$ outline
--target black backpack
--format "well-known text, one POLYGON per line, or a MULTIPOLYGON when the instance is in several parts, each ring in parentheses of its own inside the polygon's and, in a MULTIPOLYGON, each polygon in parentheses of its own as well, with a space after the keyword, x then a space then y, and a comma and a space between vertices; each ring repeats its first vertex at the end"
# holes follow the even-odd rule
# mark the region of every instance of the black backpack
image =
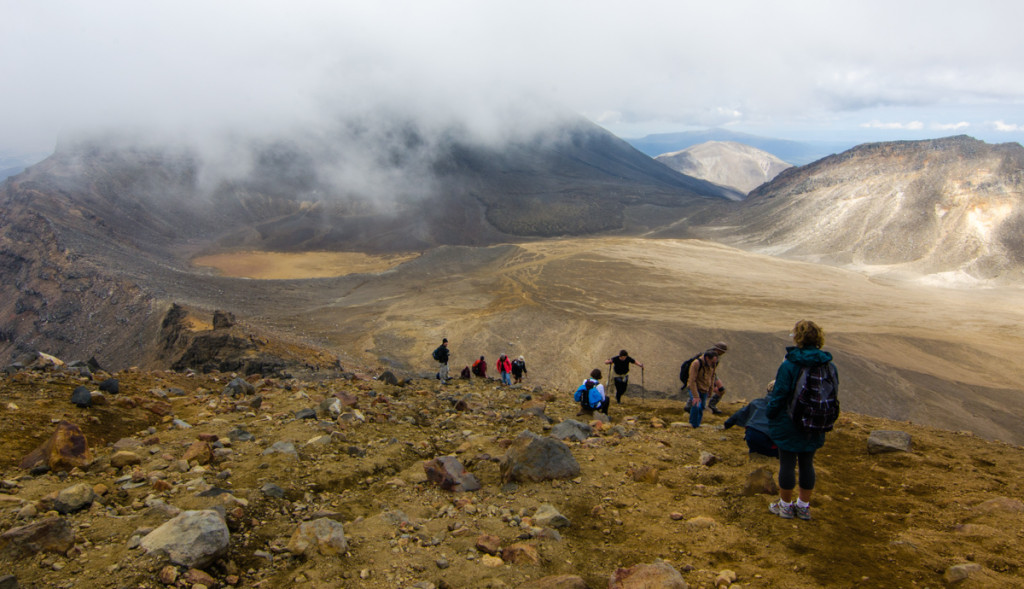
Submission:
POLYGON ((688 384, 688 380, 689 372, 691 365, 694 361, 698 361, 702 354, 698 354, 682 363, 680 370, 679 378, 682 383, 682 387, 685 388, 688 384))
POLYGON ((839 413, 838 390, 839 386, 837 373, 834 365, 830 362, 822 365, 801 368, 788 408, 788 412, 797 430, 802 432, 821 434, 832 430, 839 413))
POLYGON ((440 346, 434 350, 432 354, 433 359, 436 361, 440 362, 441 360, 441 348, 440 346))

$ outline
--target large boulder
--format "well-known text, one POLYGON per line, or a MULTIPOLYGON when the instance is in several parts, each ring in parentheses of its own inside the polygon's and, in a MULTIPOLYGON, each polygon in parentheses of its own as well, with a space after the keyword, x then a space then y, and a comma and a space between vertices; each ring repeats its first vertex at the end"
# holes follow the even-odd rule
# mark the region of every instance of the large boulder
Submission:
POLYGON ((172 563, 183 566, 201 568, 227 553, 230 535, 228 527, 217 511, 209 510, 186 511, 166 522, 141 539, 141 545, 146 551, 165 555, 172 563))
POLYGON ((58 513, 65 514, 72 513, 88 507, 92 504, 96 497, 95 493, 92 486, 86 483, 78 483, 78 484, 62 489, 57 495, 53 503, 53 507, 58 513))
POLYGON ((550 435, 555 438, 562 440, 569 440, 578 442, 582 442, 592 435, 593 429, 590 425, 573 419, 568 419, 556 425, 551 430, 550 435))
POLYGON ((567 445, 560 441, 549 437, 542 437, 528 430, 521 433, 509 448, 500 465, 500 469, 503 482, 522 481, 538 481, 577 477, 580 473, 580 467, 567 445))
POLYGON ((43 551, 63 554, 74 546, 75 538, 74 532, 69 521, 59 517, 48 517, 24 526, 9 529, 0 536, 0 554, 7 555, 22 555, 33 554, 43 551))
POLYGON ((19 466, 24 469, 31 469, 41 466, 46 466, 55 471, 69 471, 76 467, 83 468, 92 462, 92 456, 85 436, 77 425, 66 421, 60 421, 55 432, 48 440, 24 457, 19 466))

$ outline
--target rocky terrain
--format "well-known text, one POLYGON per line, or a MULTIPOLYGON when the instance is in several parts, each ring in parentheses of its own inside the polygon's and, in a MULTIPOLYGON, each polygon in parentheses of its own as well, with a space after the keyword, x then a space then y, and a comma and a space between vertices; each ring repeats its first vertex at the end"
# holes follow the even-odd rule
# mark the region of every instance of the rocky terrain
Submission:
POLYGON ((792 166, 772 154, 741 143, 721 141, 709 141, 681 150, 658 155, 654 159, 681 173, 734 189, 744 194, 771 180, 784 170, 792 166))
MULTIPOLYGON (((748 456, 739 428, 721 430, 724 416, 710 416, 703 428, 691 430, 679 402, 628 397, 610 409, 611 420, 578 415, 568 389, 532 384, 504 387, 491 380, 450 381, 366 370, 287 368, 275 375, 125 370, 114 373, 42 356, 28 368, 8 370, 0 380, 0 585, 7 587, 279 587, 430 588, 453 587, 1007 587, 1024 585, 1024 562, 1019 549, 1024 533, 1024 449, 970 435, 845 413, 816 460, 818 476, 811 521, 783 520, 768 513, 777 462, 748 456)), ((728 414, 743 406, 736 398, 723 406, 728 414)))

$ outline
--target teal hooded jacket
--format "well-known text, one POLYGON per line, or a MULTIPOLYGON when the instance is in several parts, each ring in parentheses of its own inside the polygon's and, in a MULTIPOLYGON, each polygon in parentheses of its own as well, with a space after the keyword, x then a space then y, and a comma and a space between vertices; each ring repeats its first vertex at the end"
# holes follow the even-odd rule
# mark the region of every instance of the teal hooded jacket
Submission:
POLYGON ((782 450, 796 453, 813 451, 823 447, 825 438, 825 433, 806 433, 797 430, 790 417, 787 409, 793 394, 802 367, 816 366, 832 362, 832 355, 817 348, 804 348, 788 347, 786 358, 777 371, 774 387, 768 401, 769 434, 774 443, 782 450))

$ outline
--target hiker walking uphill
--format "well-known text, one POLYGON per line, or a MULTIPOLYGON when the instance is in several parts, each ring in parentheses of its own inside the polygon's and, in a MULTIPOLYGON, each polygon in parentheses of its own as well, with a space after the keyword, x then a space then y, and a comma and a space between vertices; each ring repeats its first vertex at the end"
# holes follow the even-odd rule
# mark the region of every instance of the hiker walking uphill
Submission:
POLYGON ((820 349, 824 343, 824 331, 811 321, 799 321, 791 334, 797 347, 788 347, 786 357, 777 372, 775 383, 768 402, 769 433, 779 450, 780 460, 778 483, 780 488, 779 499, 768 507, 770 512, 786 519, 799 518, 805 520, 811 519, 809 504, 816 480, 813 462, 815 452, 824 445, 826 431, 830 431, 839 413, 838 390, 838 377, 831 354, 820 349), (798 495, 794 504, 792 491, 799 485, 798 495), (799 482, 794 474, 799 464, 799 482))
POLYGON ((511 385, 511 372, 512 368, 511 363, 506 354, 501 354, 496 363, 496 369, 498 370, 502 384, 511 385))
POLYGON ((447 338, 443 338, 441 345, 436 348, 432 354, 433 359, 439 363, 439 368, 436 375, 437 379, 443 382, 449 380, 448 368, 449 356, 448 342, 447 338))
MULTIPOLYGON (((711 410, 713 414, 718 415, 722 411, 716 407, 725 393, 725 388, 720 379, 717 379, 715 388, 707 404, 706 408, 711 410)), ((689 367, 691 363, 701 357, 702 353, 688 360, 682 364, 680 372, 680 379, 683 384, 684 391, 687 386, 689 378, 689 367)), ((719 357, 719 364, 722 358, 728 350, 727 344, 723 342, 717 342, 709 349, 717 352, 719 357)), ((683 410, 688 412, 691 410, 692 400, 688 397, 683 410)))
POLYGON ((628 355, 627 351, 624 349, 619 351, 619 355, 611 358, 604 363, 607 365, 612 364, 613 380, 616 392, 616 402, 621 404, 621 398, 628 386, 628 382, 629 364, 635 364, 642 369, 644 365, 638 362, 628 355))
POLYGON ((716 372, 719 360, 719 353, 712 348, 690 361, 687 370, 687 389, 690 418, 690 423, 693 428, 698 428, 701 424, 705 408, 712 393, 719 393, 724 392, 724 385, 717 379, 716 372))
POLYGON ((511 361, 511 369, 514 383, 517 384, 521 383, 523 376, 527 374, 527 370, 524 358, 521 354, 516 360, 511 361))

